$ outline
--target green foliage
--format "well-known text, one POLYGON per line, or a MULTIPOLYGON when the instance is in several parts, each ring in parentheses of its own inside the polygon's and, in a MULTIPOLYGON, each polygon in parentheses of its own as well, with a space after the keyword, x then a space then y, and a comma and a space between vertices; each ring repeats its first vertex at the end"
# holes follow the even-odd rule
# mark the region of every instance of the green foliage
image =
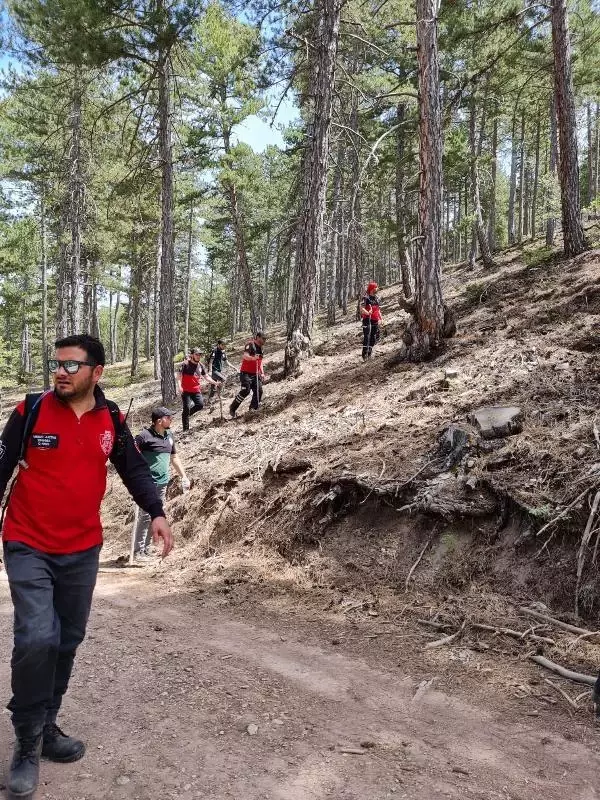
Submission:
POLYGON ((527 267, 537 267, 549 262, 554 256, 553 248, 543 246, 532 249, 526 249, 523 253, 523 260, 527 267))

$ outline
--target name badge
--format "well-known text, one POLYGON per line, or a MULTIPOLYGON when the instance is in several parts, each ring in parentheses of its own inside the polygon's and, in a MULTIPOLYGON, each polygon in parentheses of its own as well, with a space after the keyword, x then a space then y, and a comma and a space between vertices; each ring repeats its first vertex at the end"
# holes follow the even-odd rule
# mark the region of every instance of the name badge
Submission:
POLYGON ((54 449, 58 448, 59 442, 59 436, 55 434, 45 433, 35 433, 31 435, 30 446, 42 449, 54 449))

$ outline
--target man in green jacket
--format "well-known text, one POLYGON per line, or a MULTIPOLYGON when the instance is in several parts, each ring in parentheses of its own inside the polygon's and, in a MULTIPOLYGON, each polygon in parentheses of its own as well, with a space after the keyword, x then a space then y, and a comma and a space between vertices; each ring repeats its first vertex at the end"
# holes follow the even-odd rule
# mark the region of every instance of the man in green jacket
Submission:
MULTIPOLYGON (((170 477, 170 471, 172 466, 181 479, 182 491, 187 491, 191 485, 177 453, 174 438, 170 429, 174 412, 164 407, 159 407, 152 410, 151 416, 152 424, 135 437, 136 446, 148 464, 153 479, 157 487, 160 499, 163 505, 166 499, 166 492, 170 477)), ((149 548, 151 543, 150 524, 150 515, 138 506, 136 527, 134 537, 133 555, 134 561, 141 562, 147 561, 150 557, 149 548)))

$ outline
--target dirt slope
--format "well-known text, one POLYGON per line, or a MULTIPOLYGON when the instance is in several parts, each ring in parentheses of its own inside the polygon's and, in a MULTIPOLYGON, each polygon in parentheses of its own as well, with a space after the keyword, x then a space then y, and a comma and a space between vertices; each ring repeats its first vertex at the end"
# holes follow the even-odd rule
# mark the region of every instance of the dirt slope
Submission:
MULTIPOLYGON (((371 658, 342 653, 331 642, 311 643, 301 631, 250 621, 194 594, 169 593, 137 576, 125 577, 102 573, 88 639, 81 650, 71 690, 62 715, 65 728, 85 736, 89 749, 83 761, 70 765, 43 764, 40 800, 99 800, 103 798, 237 800, 305 800, 330 797, 339 800, 382 800, 386 798, 481 800, 562 800, 566 787, 572 800, 594 800, 600 759, 587 741, 570 741, 548 729, 536 717, 508 718, 448 695, 440 683, 420 684, 408 674, 380 666, 371 658), (256 735, 248 735, 247 725, 257 725, 256 735)), ((0 583, 3 681, 8 681, 10 609, 6 583, 0 583)), ((0 733, 6 762, 10 737, 8 716, 4 714, 0 733)))
MULTIPOLYGON (((174 483, 167 508, 177 536, 177 551, 157 567, 103 576, 92 637, 80 663, 69 713, 97 744, 86 764, 69 769, 69 795, 61 793, 61 771, 51 766, 47 798, 154 797, 318 798, 516 798, 569 796, 593 799, 598 750, 586 689, 540 671, 528 658, 536 652, 592 675, 600 663, 599 640, 533 622, 521 609, 531 605, 593 630, 598 626, 598 573, 593 532, 580 587, 581 620, 573 615, 577 550, 600 469, 595 430, 599 404, 600 250, 569 261, 531 246, 505 253, 493 274, 451 267, 445 277, 445 293, 458 316, 458 334, 435 361, 417 366, 395 360, 405 316, 397 304, 398 286, 383 290, 385 334, 370 364, 360 362, 360 325, 348 318, 316 332, 316 354, 298 380, 269 383, 260 413, 222 421, 218 406, 193 418, 190 434, 174 431, 194 486, 184 497, 174 483), (452 421, 464 426, 469 411, 487 403, 519 404, 525 415, 524 431, 485 448, 475 444, 450 463, 440 448, 440 435, 452 421), (583 491, 582 500, 540 539, 535 532, 583 491), (376 742, 364 755, 341 754, 335 745, 363 742, 376 742), (517 630, 523 638, 482 630, 480 624, 517 630), (457 632, 451 644, 426 650, 427 643, 457 632), (260 725, 256 737, 243 732, 250 721, 260 725), (176 777, 176 764, 185 765, 186 778, 176 777)), ((134 509, 119 480, 111 473, 103 513, 106 531, 105 559, 112 563, 127 553, 134 509)), ((125 407, 133 394, 132 429, 140 430, 159 394, 157 382, 151 381, 109 391, 125 407)), ((269 331, 266 371, 276 375, 283 363, 283 330, 269 331)), ((123 365, 107 371, 107 382, 122 383, 123 365)), ((224 411, 236 390, 235 383, 224 390, 224 411)))

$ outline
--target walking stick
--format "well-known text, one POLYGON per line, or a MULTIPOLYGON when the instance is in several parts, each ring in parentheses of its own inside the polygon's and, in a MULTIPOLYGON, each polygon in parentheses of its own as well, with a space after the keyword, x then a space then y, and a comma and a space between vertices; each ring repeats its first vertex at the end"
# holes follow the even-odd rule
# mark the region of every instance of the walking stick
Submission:
POLYGON ((141 510, 139 506, 137 506, 135 515, 134 516, 133 527, 131 537, 131 541, 129 561, 129 565, 133 566, 134 563, 135 545, 136 534, 138 521, 141 510))

